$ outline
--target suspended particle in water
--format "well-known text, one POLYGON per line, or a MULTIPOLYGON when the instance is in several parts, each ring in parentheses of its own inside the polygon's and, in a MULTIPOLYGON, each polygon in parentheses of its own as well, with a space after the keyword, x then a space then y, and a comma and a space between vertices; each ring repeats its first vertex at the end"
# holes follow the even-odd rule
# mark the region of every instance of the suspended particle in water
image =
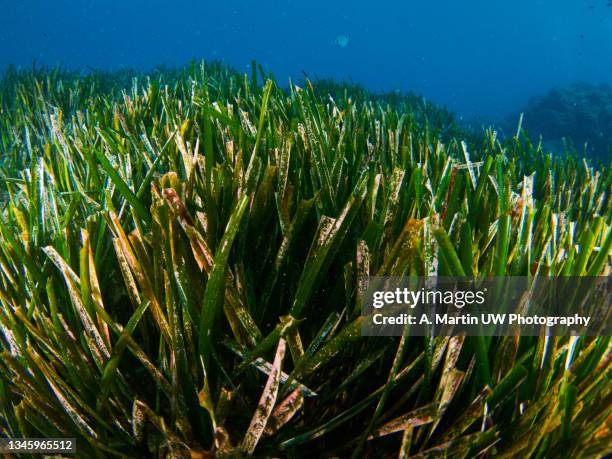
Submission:
POLYGON ((349 42, 349 38, 347 35, 343 35, 341 34, 337 36, 335 40, 335 44, 339 47, 344 48, 348 46, 349 42))

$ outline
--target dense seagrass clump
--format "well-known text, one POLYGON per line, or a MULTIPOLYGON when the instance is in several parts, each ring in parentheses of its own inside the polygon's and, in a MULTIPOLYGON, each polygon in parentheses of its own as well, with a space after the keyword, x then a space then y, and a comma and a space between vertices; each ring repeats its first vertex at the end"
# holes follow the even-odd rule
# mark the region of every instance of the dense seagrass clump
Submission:
POLYGON ((242 76, 218 64, 144 75, 101 73, 80 77, 59 71, 7 72, 0 88, 0 435, 11 437, 76 437, 79 457, 193 457, 256 455, 282 457, 350 456, 449 457, 596 457, 610 448, 611 352, 609 338, 503 337, 361 338, 359 296, 365 275, 587 276, 610 274, 612 240, 611 167, 596 168, 574 156, 553 158, 521 133, 501 142, 492 131, 465 137, 448 113, 412 96, 351 94, 351 87, 322 82, 281 89, 265 75, 242 76))

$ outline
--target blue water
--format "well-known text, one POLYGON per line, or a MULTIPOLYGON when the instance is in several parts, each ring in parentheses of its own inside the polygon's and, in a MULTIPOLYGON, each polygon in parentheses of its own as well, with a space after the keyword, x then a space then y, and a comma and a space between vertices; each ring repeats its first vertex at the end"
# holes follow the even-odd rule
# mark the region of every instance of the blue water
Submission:
POLYGON ((464 117, 481 116, 498 117, 519 109, 530 96, 577 80, 612 83, 612 8, 607 0, 421 1, 320 1, 194 1, 126 0, 120 1, 2 0, 0 22, 0 69, 10 64, 23 67, 60 64, 68 68, 147 69, 160 64, 181 65, 194 58, 218 59, 244 70, 254 58, 283 83, 291 76, 299 81, 303 70, 312 77, 350 78, 374 90, 412 90, 448 107, 464 117), (339 35, 347 36, 348 44, 343 48, 336 43, 339 35))

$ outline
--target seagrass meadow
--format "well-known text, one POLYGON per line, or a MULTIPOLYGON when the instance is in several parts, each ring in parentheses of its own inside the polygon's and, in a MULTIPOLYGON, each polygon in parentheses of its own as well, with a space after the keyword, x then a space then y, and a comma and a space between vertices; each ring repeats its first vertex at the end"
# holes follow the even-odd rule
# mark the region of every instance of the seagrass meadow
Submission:
POLYGON ((255 66, 251 75, 241 75, 217 63, 141 74, 125 72, 78 75, 59 70, 7 71, 0 85, 0 435, 6 437, 77 437, 77 457, 409 457, 601 457, 611 450, 612 355, 609 337, 361 337, 359 295, 366 275, 583 276, 610 275, 612 242, 611 163, 593 163, 571 154, 554 158, 519 128, 515 136, 500 140, 494 131, 463 132, 450 113, 410 94, 371 94, 356 86, 323 81, 282 87, 255 66))

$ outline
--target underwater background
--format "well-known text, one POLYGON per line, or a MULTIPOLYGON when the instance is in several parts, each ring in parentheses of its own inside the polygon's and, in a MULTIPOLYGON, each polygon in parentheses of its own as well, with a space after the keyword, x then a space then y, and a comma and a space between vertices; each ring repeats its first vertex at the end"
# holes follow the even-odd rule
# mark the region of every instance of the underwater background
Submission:
POLYGON ((612 129, 612 67, 612 5, 609 0, 575 1, 552 0, 500 2, 473 0, 465 2, 376 1, 243 2, 149 1, 4 1, 0 21, 0 67, 61 66, 87 73, 95 69, 110 70, 126 68, 145 71, 159 66, 181 66, 193 59, 220 60, 243 72, 254 59, 275 76, 280 86, 309 77, 353 81, 372 91, 411 91, 454 111, 459 119, 471 124, 496 123, 502 131, 515 131, 520 111, 526 111, 525 128, 544 135, 550 149, 560 149, 561 134, 572 138, 580 151, 584 142, 600 157, 608 157, 612 129), (529 98, 546 96, 552 89, 560 89, 545 101, 529 98), (589 83, 585 86, 570 86, 577 82, 589 83))

